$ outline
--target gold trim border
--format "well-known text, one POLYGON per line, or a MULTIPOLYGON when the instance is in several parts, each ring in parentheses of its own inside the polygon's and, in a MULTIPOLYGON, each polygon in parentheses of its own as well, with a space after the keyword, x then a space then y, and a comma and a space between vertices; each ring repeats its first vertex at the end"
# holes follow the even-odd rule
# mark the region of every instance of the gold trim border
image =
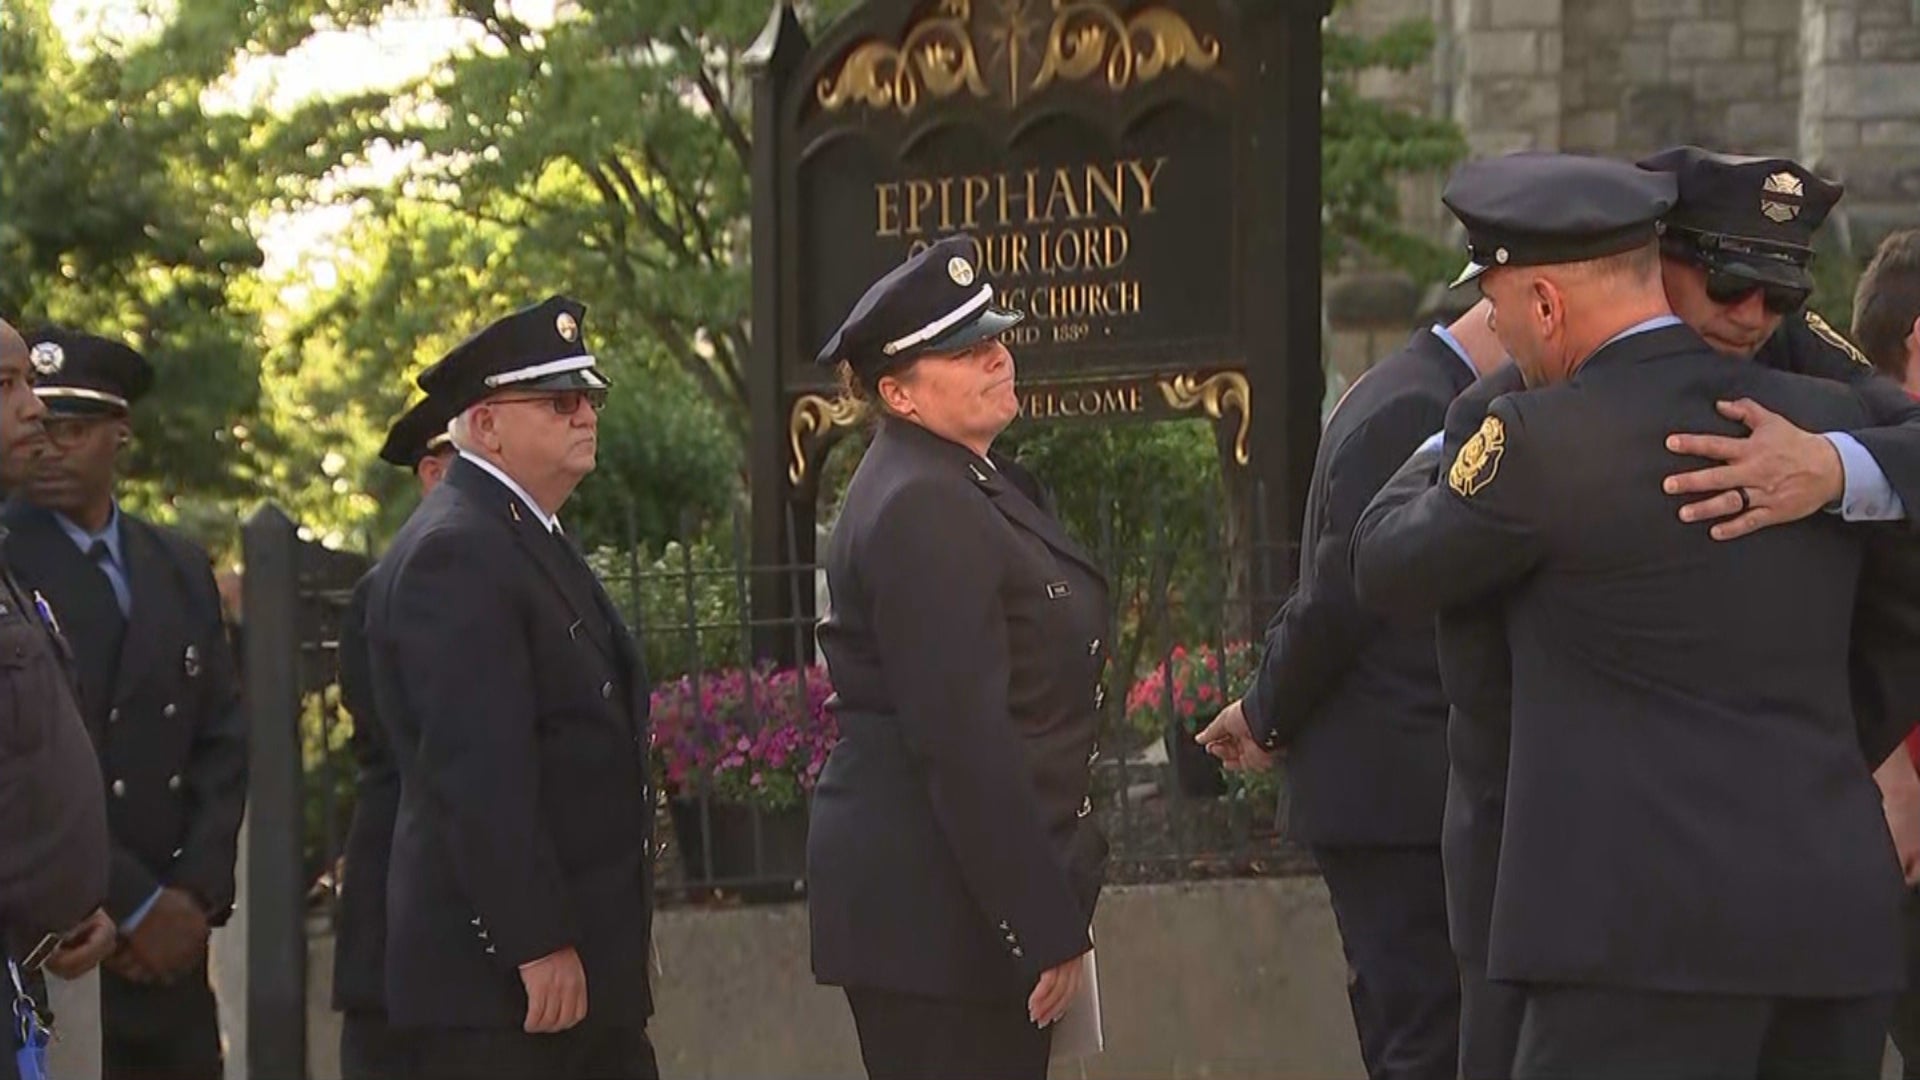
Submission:
POLYGON ((1182 16, 1161 7, 1148 8, 1126 18, 1096 0, 1055 0, 1056 15, 1048 33, 1046 56, 1029 90, 1040 91, 1057 79, 1083 81, 1104 68, 1109 88, 1117 93, 1137 83, 1147 83, 1183 64, 1199 72, 1213 69, 1222 57, 1219 39, 1195 32, 1182 16), (1144 37, 1145 49, 1135 43, 1144 37))
POLYGON ((799 485, 806 479, 810 466, 805 439, 822 437, 834 428, 849 427, 858 422, 864 412, 863 406, 855 400, 809 393, 798 397, 790 407, 789 428, 790 459, 788 472, 790 484, 799 485))
POLYGON ((875 110, 892 107, 904 115, 911 114, 919 104, 922 85, 934 98, 946 98, 963 90, 983 99, 989 94, 979 70, 971 36, 964 21, 951 15, 928 19, 913 27, 898 47, 878 41, 864 42, 849 52, 837 76, 822 77, 816 88, 817 101, 828 111, 836 111, 858 100, 875 110))
MULTIPOLYGON (((1045 57, 1026 91, 1037 92, 1056 82, 1081 82, 1103 73, 1109 89, 1117 93, 1184 66, 1198 72, 1212 71, 1222 59, 1222 44, 1216 36, 1195 31, 1181 14, 1156 5, 1124 17, 1102 0, 1052 0, 1053 17, 1047 31, 1045 57)), ((894 109, 904 116, 916 111, 923 94, 946 99, 964 91, 977 99, 989 97, 974 47, 969 0, 942 0, 937 13, 911 26, 898 46, 877 40, 863 41, 849 50, 836 73, 824 76, 816 83, 816 100, 829 113, 859 102, 874 110, 894 109)), ((1020 103, 1015 65, 1016 82, 1005 104, 1011 109, 1020 103)))
POLYGON ((1249 464, 1248 440, 1251 422, 1251 397, 1248 381, 1243 373, 1236 371, 1223 371, 1201 380, 1191 373, 1178 375, 1159 381, 1158 387, 1169 406, 1178 411, 1189 411, 1199 407, 1211 420, 1222 420, 1227 409, 1238 411, 1238 424, 1234 447, 1234 461, 1241 466, 1249 464))

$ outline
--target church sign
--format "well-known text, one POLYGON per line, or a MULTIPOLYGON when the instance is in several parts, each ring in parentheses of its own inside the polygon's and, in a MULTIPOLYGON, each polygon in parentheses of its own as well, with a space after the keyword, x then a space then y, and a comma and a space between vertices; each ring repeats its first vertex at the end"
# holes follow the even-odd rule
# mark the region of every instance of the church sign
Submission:
MULTIPOLYGON (((1327 0, 868 0, 810 44, 787 3, 780 3, 756 50, 753 363, 751 377, 756 561, 784 562, 788 523, 811 525, 818 458, 855 418, 813 356, 870 283, 917 250, 954 233, 972 238, 977 269, 998 288, 997 302, 1028 317, 1003 335, 1019 366, 1022 424, 1205 417, 1219 423, 1228 460, 1265 480, 1293 528, 1317 434, 1319 398, 1319 25, 1327 0)), ((810 556, 811 527, 793 539, 810 556)))

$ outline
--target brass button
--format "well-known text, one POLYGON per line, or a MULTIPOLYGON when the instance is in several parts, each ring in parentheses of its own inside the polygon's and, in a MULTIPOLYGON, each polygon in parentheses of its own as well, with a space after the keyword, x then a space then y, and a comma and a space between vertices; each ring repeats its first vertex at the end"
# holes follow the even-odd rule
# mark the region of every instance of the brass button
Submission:
POLYGON ((1024 956, 1024 953, 1022 949, 1016 946, 1011 951, 1013 957, 1020 958, 1024 956))
POLYGON ((126 793, 126 784, 124 780, 115 780, 111 786, 111 790, 115 797, 124 797, 126 793))
POLYGON ((173 774, 168 781, 168 786, 169 790, 176 792, 180 791, 182 787, 182 777, 178 774, 173 774))
POLYGON ((1101 645, 1101 640, 1096 637, 1089 642, 1088 651, 1089 656, 1097 655, 1101 645))
POLYGON ((1077 812, 1077 817, 1083 818, 1089 815, 1091 811, 1091 806, 1090 797, 1083 798, 1083 802, 1077 812))
POLYGON ((602 684, 601 692, 603 699, 610 699, 613 692, 613 685, 610 680, 602 684))
POLYGON ((177 708, 173 703, 169 703, 162 709, 162 714, 164 718, 171 719, 175 717, 177 713, 177 708))
POLYGON ((113 707, 108 714, 108 719, 110 723, 118 723, 121 718, 121 710, 117 707, 113 707))
POLYGON ((1103 708, 1106 695, 1104 685, 1100 685, 1096 687, 1094 698, 1094 708, 1097 710, 1103 708))

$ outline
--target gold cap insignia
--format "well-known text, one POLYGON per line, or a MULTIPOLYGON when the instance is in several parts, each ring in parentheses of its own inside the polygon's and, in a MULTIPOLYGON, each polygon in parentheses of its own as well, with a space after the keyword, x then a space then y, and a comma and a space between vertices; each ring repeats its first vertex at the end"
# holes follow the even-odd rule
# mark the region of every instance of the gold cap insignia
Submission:
POLYGON ((970 263, 963 257, 955 256, 948 261, 947 270, 951 279, 958 285, 963 287, 970 286, 975 278, 974 270, 970 263))
POLYGON ((1489 415, 1485 418, 1481 427, 1462 447, 1448 473, 1448 485, 1462 497, 1470 497, 1490 483, 1496 474, 1499 461, 1504 451, 1505 434, 1503 422, 1497 417, 1489 415))
POLYGON ((574 315, 569 312, 561 312, 556 319, 556 329, 560 337, 567 342, 575 342, 579 335, 579 328, 577 320, 574 315))
POLYGON ((34 370, 41 375, 53 375, 62 369, 65 357, 63 347, 53 342, 40 342, 31 349, 29 359, 34 370))

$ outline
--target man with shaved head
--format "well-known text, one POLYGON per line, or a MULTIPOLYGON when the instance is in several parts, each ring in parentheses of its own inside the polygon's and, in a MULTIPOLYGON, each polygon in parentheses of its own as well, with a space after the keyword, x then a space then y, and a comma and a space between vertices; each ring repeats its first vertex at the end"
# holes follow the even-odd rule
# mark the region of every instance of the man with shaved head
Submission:
MULTIPOLYGON (((0 677, 0 770, 0 936, 9 964, 24 980, 43 967, 67 978, 75 977, 94 967, 114 947, 114 927, 99 909, 107 893, 108 845, 103 789, 93 748, 76 703, 55 616, 39 595, 23 588, 0 559, 0 677)), ((45 442, 40 420, 45 410, 35 395, 27 345, 14 327, 0 320, 0 473, 16 476, 45 442)), ((22 1042, 21 1024, 8 1025, 10 1044, 0 1056, 0 1080, 14 1077, 22 1042)))
POLYGON ((1726 360, 1675 314, 1663 289, 1655 223, 1675 202, 1674 177, 1598 159, 1529 154, 1469 163, 1450 180, 1444 200, 1467 228, 1474 277, 1493 304, 1493 329, 1524 375, 1526 390, 1452 409, 1447 428, 1454 454, 1416 453, 1355 526, 1353 574, 1359 600, 1383 614, 1407 617, 1497 602, 1512 663, 1504 814, 1486 955, 1487 975, 1524 995, 1513 1078, 1802 1075, 1877 1078, 1890 995, 1904 980, 1898 953, 1900 882, 1863 749, 1873 730, 1875 762, 1891 748, 1869 714, 1913 715, 1920 637, 1909 629, 1892 642, 1906 662, 1885 665, 1882 692, 1856 703, 1851 658, 1856 586, 1876 558, 1878 534, 1814 516, 1776 526, 1752 543, 1719 544, 1704 526, 1683 522, 1657 482, 1672 468, 1664 437, 1672 431, 1731 431, 1716 402, 1752 399, 1807 431, 1861 431, 1894 406, 1897 388, 1870 380, 1850 387, 1726 360))

